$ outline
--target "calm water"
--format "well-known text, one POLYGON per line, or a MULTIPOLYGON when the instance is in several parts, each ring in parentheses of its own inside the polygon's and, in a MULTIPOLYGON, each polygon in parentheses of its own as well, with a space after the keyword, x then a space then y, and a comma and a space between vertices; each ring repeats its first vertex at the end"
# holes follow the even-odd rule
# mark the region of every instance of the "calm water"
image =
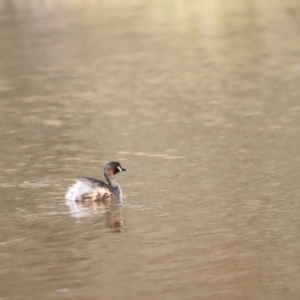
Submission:
POLYGON ((1 0, 0 5, 0 167, 0 299, 146 299, 214 299, 218 300, 247 299, 293 300, 300 299, 300 221, 299 217, 300 139, 300 5, 298 1, 226 1, 220 0, 154 1, 138 0, 120 1, 43 1, 1 0), (123 207, 107 215, 98 206, 84 206, 65 202, 64 195, 66 189, 78 175, 102 178, 102 165, 111 160, 119 160, 128 171, 117 175, 126 197, 123 207))

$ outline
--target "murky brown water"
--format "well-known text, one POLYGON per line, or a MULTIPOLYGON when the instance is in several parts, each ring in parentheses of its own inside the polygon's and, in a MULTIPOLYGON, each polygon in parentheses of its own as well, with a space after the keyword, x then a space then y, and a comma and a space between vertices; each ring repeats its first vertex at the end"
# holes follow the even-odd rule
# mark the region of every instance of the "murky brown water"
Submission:
POLYGON ((300 299, 300 221, 299 217, 300 139, 300 5, 298 1, 225 1, 221 0, 183 1, 41 1, 3 0, 0 4, 0 164, 1 168, 0 181, 0 299, 217 299, 300 299), (67 203, 63 199, 66 188, 80 175, 102 178, 102 165, 111 160, 119 160, 128 171, 117 176, 127 197, 122 210, 114 212, 115 221, 123 221, 123 233, 109 228, 111 217, 98 208, 67 203))

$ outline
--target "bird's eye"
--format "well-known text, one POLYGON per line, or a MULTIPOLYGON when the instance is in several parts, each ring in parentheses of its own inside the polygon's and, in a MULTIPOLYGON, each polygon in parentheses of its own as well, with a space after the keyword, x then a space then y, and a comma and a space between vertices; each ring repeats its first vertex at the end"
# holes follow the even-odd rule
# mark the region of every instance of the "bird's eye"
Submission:
POLYGON ((122 171, 122 168, 119 166, 117 167, 120 172, 122 171))

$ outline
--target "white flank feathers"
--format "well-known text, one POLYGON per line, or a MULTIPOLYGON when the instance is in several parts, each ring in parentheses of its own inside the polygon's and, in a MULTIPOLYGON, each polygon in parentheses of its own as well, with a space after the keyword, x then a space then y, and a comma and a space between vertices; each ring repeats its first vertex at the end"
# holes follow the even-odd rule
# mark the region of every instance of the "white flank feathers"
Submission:
POLYGON ((75 201, 80 199, 81 195, 86 194, 92 193, 95 190, 92 188, 84 182, 77 180, 76 183, 69 188, 65 196, 65 199, 72 201, 75 201))

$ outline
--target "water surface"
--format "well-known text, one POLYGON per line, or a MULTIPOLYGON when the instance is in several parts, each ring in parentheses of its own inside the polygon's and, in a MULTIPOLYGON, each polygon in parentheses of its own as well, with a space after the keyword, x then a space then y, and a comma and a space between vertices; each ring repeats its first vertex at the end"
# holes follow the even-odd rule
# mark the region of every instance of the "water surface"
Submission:
POLYGON ((0 8, 0 164, 1 168, 0 181, 0 299, 211 299, 299 299, 300 248, 299 189, 300 72, 299 3, 295 1, 207 1, 131 1, 43 1, 2 1, 0 8), (117 175, 126 197, 123 207, 115 210, 110 216, 98 207, 65 202, 64 195, 66 189, 78 175, 103 179, 102 168, 109 160, 119 160, 128 171, 117 175))

